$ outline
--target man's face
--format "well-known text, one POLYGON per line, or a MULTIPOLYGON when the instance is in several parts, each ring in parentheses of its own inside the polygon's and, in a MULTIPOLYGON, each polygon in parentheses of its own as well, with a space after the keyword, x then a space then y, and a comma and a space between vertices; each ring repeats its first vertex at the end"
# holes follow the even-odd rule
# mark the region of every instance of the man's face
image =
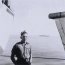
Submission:
POLYGON ((21 39, 22 37, 22 41, 24 41, 24 43, 27 38, 27 34, 23 34, 25 35, 22 35, 21 39))

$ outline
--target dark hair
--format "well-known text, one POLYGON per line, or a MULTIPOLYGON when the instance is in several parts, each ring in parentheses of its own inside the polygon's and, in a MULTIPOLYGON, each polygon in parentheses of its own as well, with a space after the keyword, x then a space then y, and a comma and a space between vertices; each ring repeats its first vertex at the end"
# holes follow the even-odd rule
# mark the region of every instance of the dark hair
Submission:
POLYGON ((27 33, 28 32, 24 31, 22 33, 21 31, 21 36, 27 33))

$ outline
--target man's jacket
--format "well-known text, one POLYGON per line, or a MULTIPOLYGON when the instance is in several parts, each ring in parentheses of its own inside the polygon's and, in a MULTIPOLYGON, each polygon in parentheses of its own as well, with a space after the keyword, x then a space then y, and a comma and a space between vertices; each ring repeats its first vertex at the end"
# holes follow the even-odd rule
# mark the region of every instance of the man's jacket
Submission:
MULTIPOLYGON (((22 41, 17 43, 13 46, 11 53, 11 59, 14 64, 18 62, 18 61, 26 62, 30 62, 31 64, 32 58, 31 47, 29 43, 27 42, 23 44, 20 43, 24 43, 22 41), (23 60, 24 60, 25 61, 23 61, 23 60)), ((20 63, 21 62, 19 62, 19 63, 20 63)))

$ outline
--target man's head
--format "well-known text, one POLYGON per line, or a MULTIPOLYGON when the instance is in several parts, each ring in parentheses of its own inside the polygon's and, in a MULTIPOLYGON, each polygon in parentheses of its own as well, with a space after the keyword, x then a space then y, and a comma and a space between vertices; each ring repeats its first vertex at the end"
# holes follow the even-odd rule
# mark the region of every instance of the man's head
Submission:
POLYGON ((27 33, 28 32, 24 31, 22 32, 21 33, 21 37, 19 38, 21 38, 24 43, 27 37, 27 33))

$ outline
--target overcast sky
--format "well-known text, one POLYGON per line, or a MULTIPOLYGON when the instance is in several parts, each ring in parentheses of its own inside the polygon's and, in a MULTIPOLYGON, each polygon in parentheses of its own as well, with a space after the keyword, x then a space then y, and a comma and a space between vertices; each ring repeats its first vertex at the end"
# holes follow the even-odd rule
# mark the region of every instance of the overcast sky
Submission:
POLYGON ((54 12, 52 13, 56 12, 65 11, 65 6, 64 8, 65 4, 65 1, 63 0, 26 0, 22 1, 24 0, 19 0, 15 1, 15 0, 12 1, 14 2, 14 1, 16 2, 12 4, 14 5, 12 5, 13 7, 12 8, 15 14, 15 15, 14 19, 15 23, 12 23, 16 26, 14 27, 18 29, 17 30, 16 33, 19 29, 20 32, 22 29, 26 29, 27 30, 29 34, 37 34, 48 35, 57 36, 58 34, 57 27, 56 29, 55 21, 54 20, 50 20, 48 17, 48 14, 54 12))
MULTIPOLYGON (((6 8, 4 5, 3 7, 1 3, 0 6, 0 43, 4 43, 3 44, 7 43, 8 39, 10 36, 10 35, 14 35, 21 34, 19 33, 23 30, 26 30, 29 34, 30 35, 44 35, 55 36, 59 36, 57 28, 54 20, 50 20, 48 17, 48 14, 54 12, 52 13, 56 12, 60 12, 65 11, 65 0, 11 0, 11 4, 10 2, 11 6, 11 8, 15 14, 14 19, 13 18, 10 14, 6 12, 6 8)), ((0 0, 0 4, 1 2, 1 0, 0 0)))
MULTIPOLYGON (((50 35, 57 36, 58 34, 57 27, 56 29, 55 21, 54 20, 50 20, 48 17, 48 14, 54 12, 52 13, 57 12, 64 11, 65 9, 64 5, 65 7, 65 1, 63 0, 23 0, 25 1, 21 0, 11 0, 11 8, 15 14, 14 19, 13 21, 12 16, 10 16, 4 9, 4 7, 1 7, 0 11, 1 10, 0 14, 1 13, 0 19, 1 17, 0 21, 1 19, 0 23, 1 26, 3 25, 1 24, 6 24, 4 26, 8 27, 6 28, 10 27, 11 29, 9 30, 13 31, 12 34, 16 33, 20 33, 22 30, 26 30, 29 34, 37 34, 46 35, 50 35), (3 22, 2 21, 1 23, 2 19, 5 19, 3 21, 3 22), (4 21, 8 21, 8 23, 6 22, 4 22, 4 21), (12 26, 13 28, 14 29, 11 28, 12 26), (11 22, 9 22, 10 20, 11 22), (8 17, 9 16, 9 19, 8 17), (10 23, 10 26, 9 24, 10 23)), ((1 28, 3 27, 0 27, 1 28)))

